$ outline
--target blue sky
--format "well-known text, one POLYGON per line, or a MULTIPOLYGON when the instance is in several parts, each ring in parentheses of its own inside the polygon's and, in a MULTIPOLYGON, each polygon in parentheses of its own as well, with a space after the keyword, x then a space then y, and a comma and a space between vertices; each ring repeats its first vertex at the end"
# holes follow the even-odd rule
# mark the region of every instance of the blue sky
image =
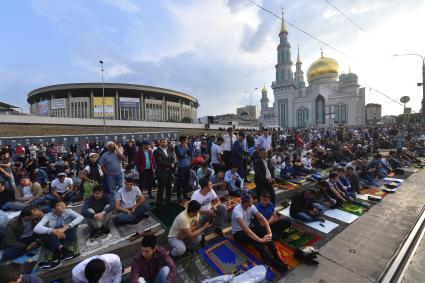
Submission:
MULTIPOLYGON (((99 58, 105 61, 105 78, 107 82, 125 82, 152 85, 180 90, 196 96, 200 102, 199 115, 231 113, 235 108, 249 103, 249 95, 244 91, 267 85, 272 100, 270 85, 274 78, 279 27, 279 20, 260 10, 245 0, 81 0, 24 0, 3 2, 0 14, 0 32, 4 40, 0 46, 0 100, 28 109, 26 94, 34 88, 60 83, 100 81, 99 58)), ((392 58, 393 53, 420 53, 425 55, 425 38, 415 32, 425 25, 425 2, 418 0, 372 0, 333 0, 334 4, 340 8, 367 31, 363 33, 322 0, 285 0, 284 4, 287 20, 312 33, 355 59, 346 58, 288 26, 294 62, 296 57, 296 46, 300 45, 304 73, 312 62, 320 56, 320 47, 324 48, 325 56, 337 59, 340 65, 340 71, 348 72, 349 67, 358 75, 361 86, 377 88, 397 100, 405 94, 412 98, 409 106, 418 112, 422 92, 416 85, 421 78, 419 58, 392 58)), ((382 103, 384 114, 401 113, 401 107, 368 88, 366 101, 382 103)), ((256 0, 278 15, 283 2, 278 0, 256 0)), ((254 92, 255 101, 260 100, 260 92, 254 92)))

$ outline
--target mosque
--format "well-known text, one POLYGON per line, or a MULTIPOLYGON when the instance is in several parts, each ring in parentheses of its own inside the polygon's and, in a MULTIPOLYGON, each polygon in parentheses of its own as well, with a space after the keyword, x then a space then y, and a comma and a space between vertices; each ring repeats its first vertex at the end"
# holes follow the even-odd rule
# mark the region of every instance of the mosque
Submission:
POLYGON ((302 128, 311 126, 326 127, 340 125, 365 125, 365 88, 360 88, 358 81, 358 76, 350 71, 348 74, 339 74, 339 65, 335 59, 324 57, 322 49, 321 57, 311 64, 307 72, 308 87, 306 86, 299 50, 297 55, 295 72, 292 71, 291 46, 288 40, 288 33, 282 13, 281 29, 279 34, 280 42, 277 48, 278 56, 278 61, 275 67, 277 76, 271 86, 273 90, 274 102, 272 107, 268 106, 269 101, 266 86, 262 90, 260 117, 259 123, 263 127, 279 127, 283 128, 294 127, 302 128))

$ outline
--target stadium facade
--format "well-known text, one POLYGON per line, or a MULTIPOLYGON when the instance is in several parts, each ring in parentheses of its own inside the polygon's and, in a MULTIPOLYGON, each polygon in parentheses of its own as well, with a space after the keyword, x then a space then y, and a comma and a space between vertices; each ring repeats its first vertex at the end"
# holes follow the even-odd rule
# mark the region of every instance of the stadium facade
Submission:
POLYGON ((78 118, 94 118, 116 120, 126 120, 145 121, 168 122, 195 121, 197 118, 197 109, 199 104, 196 98, 188 94, 173 90, 162 88, 142 85, 115 83, 104 83, 104 101, 102 94, 102 83, 72 83, 47 86, 33 90, 28 95, 27 100, 30 105, 30 114, 40 116, 78 118))

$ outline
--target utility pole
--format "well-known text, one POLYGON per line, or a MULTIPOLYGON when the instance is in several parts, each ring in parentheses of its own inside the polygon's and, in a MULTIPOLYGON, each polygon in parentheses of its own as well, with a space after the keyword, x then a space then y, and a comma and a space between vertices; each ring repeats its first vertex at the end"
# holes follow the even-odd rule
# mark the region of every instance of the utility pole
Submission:
POLYGON ((105 100, 104 83, 104 74, 103 61, 101 60, 99 60, 99 62, 101 65, 102 84, 102 103, 103 121, 103 133, 106 134, 106 128, 105 111, 105 100))

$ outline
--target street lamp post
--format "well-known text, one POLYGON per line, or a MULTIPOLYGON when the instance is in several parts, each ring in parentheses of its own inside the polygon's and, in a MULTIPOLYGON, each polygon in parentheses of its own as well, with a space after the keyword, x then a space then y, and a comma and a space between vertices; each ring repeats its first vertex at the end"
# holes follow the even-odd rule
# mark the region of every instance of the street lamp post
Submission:
MULTIPOLYGON (((255 90, 259 90, 258 89, 256 86, 250 93, 250 104, 252 108, 253 106, 253 104, 252 95, 255 90)), ((253 114, 252 112, 250 116, 251 122, 251 132, 253 129, 253 118, 252 115, 253 117, 252 113, 253 114)), ((245 90, 245 93, 247 93, 247 90, 245 90)), ((254 114, 255 116, 255 112, 254 110, 254 114)))
POLYGON ((101 65, 102 83, 102 103, 103 121, 103 133, 106 134, 106 129, 105 112, 105 101, 104 84, 104 74, 103 61, 101 60, 99 60, 99 62, 101 65))
POLYGON ((424 56, 423 56, 419 54, 395 54, 392 56, 417 56, 421 58, 422 60, 422 83, 417 83, 418 86, 422 86, 423 93, 422 102, 422 127, 425 127, 425 60, 424 56))

